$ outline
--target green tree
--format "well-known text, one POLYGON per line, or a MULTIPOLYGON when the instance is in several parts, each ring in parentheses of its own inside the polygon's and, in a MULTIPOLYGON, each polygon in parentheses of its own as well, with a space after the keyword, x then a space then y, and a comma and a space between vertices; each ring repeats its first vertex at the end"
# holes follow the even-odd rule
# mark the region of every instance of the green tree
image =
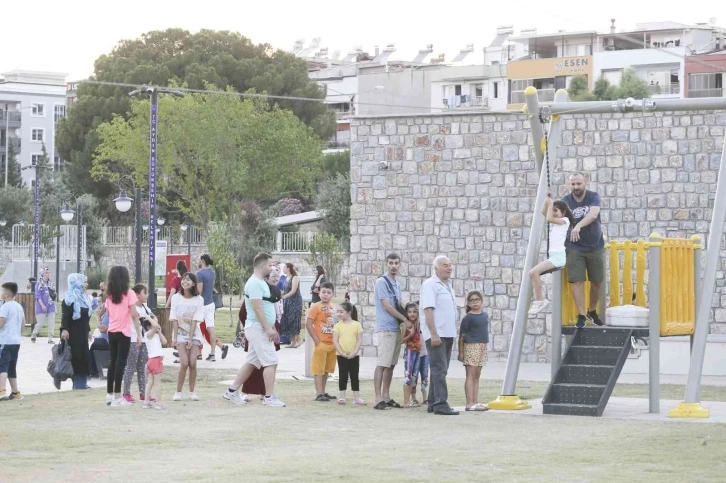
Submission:
MULTIPOLYGON (((262 99, 239 99, 235 96, 193 94, 180 99, 166 96, 160 99, 159 139, 158 148, 158 196, 161 204, 182 213, 204 228, 213 220, 231 220, 236 213, 235 208, 242 200, 275 201, 282 192, 296 193, 302 198, 311 198, 314 191, 314 180, 319 176, 321 152, 318 141, 310 129, 290 111, 270 106, 262 99)), ((137 100, 132 103, 129 119, 118 116, 111 122, 100 125, 97 130, 99 141, 92 171, 95 179, 117 183, 121 174, 131 175, 139 186, 148 186, 149 100, 137 100)))
POLYGON ((588 90, 588 79, 586 75, 577 75, 572 78, 568 90, 568 96, 570 100, 577 101, 581 101, 590 100, 591 95, 588 90))
POLYGON ((618 98, 627 98, 631 97, 635 99, 641 99, 648 98, 650 95, 649 87, 647 83, 637 75, 635 71, 631 69, 627 69, 623 73, 620 84, 617 89, 618 98))
POLYGON ((624 99, 631 97, 635 99, 641 99, 649 97, 650 94, 648 85, 644 80, 640 79, 635 71, 631 69, 627 69, 623 73, 620 85, 613 85, 604 77, 600 77, 595 83, 592 93, 587 92, 586 76, 577 76, 572 79, 568 93, 571 101, 589 101, 596 100, 598 101, 624 99))
POLYGON ((321 264, 324 267, 328 280, 335 285, 340 281, 340 275, 345 258, 345 255, 341 248, 338 238, 334 235, 330 233, 320 232, 315 235, 307 247, 311 255, 303 255, 303 260, 313 268, 321 264))
POLYGON ((322 227, 324 231, 329 233, 337 238, 342 243, 344 247, 348 247, 350 236, 350 208, 351 204, 350 185, 350 176, 339 173, 328 178, 320 183, 316 200, 316 208, 323 213, 322 227))
MULTIPOLYGON (((193 34, 183 29, 170 29, 163 31, 151 31, 134 40, 122 40, 110 53, 96 59, 93 80, 111 82, 165 86, 171 84, 204 90, 209 84, 221 90, 230 86, 237 92, 264 92, 270 95, 323 99, 325 94, 318 84, 308 77, 306 61, 279 50, 273 50, 269 44, 254 44, 247 38, 235 32, 203 30, 193 34)), ((67 117, 59 122, 56 137, 56 145, 62 158, 68 161, 66 176, 68 186, 75 194, 92 192, 100 199, 106 199, 116 191, 116 187, 104 179, 93 179, 90 175, 93 157, 100 141, 96 128, 118 116, 126 116, 132 109, 128 94, 131 88, 103 85, 81 84, 78 90, 78 97, 67 117)), ((335 116, 324 103, 286 100, 271 100, 272 104, 292 111, 320 137, 327 140, 335 131, 335 116)), ((167 113, 161 108, 160 119, 167 113)))
MULTIPOLYGON (((20 167, 17 161, 17 158, 14 147, 10 139, 6 139, 9 143, 8 148, 8 186, 17 187, 23 187, 24 185, 21 172, 20 167)), ((0 176, 3 187, 5 182, 4 172, 0 174, 0 176)))
POLYGON ((323 155, 323 163, 322 170, 325 176, 330 176, 338 173, 346 175, 350 173, 350 150, 345 150, 345 151, 329 153, 323 155))
POLYGON ((12 227, 23 219, 27 222, 31 221, 33 217, 33 196, 30 190, 23 187, 9 186, 0 190, 0 215, 6 222, 6 226, 0 228, 0 237, 6 240, 10 240, 12 236, 12 227))

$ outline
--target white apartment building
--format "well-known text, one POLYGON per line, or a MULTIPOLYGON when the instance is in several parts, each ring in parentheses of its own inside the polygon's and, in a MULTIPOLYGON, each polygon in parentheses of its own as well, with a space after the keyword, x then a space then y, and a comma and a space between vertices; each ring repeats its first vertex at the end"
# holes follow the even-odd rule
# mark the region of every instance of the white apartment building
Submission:
POLYGON ((35 172, 32 168, 40 157, 44 146, 55 169, 62 169, 62 162, 55 149, 55 124, 66 115, 66 74, 45 72, 13 71, 1 74, 3 78, 0 82, 0 158, 2 162, 2 171, 0 175, 4 177, 6 163, 5 158, 7 143, 11 143, 16 154, 16 158, 22 170, 22 177, 27 186, 34 187, 35 172))

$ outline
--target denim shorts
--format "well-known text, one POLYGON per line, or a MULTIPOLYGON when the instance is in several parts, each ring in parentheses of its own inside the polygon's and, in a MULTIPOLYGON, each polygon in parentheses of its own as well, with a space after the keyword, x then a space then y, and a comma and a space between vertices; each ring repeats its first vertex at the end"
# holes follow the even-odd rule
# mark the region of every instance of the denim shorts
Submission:
POLYGON ((557 269, 564 267, 566 263, 566 255, 565 251, 554 251, 550 253, 550 258, 548 259, 557 269))

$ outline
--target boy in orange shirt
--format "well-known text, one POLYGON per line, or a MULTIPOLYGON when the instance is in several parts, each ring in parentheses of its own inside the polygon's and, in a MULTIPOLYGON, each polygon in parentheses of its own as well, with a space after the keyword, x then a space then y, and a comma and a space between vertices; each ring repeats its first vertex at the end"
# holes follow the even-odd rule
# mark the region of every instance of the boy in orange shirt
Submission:
POLYGON ((319 293, 321 301, 314 304, 310 307, 307 317, 306 324, 307 331, 315 345, 311 362, 311 370, 315 380, 316 397, 315 401, 326 402, 336 398, 326 393, 326 385, 329 373, 335 373, 336 367, 336 351, 333 341, 333 330, 337 317, 335 307, 331 302, 333 295, 334 287, 332 283, 328 282, 321 284, 319 293))

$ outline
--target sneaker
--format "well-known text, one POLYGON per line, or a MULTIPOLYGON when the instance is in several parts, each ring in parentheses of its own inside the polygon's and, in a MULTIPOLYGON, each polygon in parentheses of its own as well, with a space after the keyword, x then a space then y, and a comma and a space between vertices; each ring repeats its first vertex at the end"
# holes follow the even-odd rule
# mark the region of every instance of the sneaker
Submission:
POLYGON ((35 336, 31 336, 31 342, 34 343, 36 342, 36 338, 35 336))
POLYGON ((200 353, 197 357, 197 360, 202 360, 203 358, 203 357, 200 353))
POLYGON ((0 390, 0 401, 4 400, 8 400, 8 396, 6 390, 2 390, 1 392, 0 390))
POLYGON ((358 406, 366 406, 366 404, 365 400, 360 399, 356 399, 353 404, 353 405, 358 406))
POLYGON ((603 322, 602 321, 599 317, 596 310, 592 310, 587 313, 587 318, 592 321, 595 325, 599 326, 603 326, 603 322))
POLYGON ((587 319, 584 315, 578 315, 578 316, 576 324, 576 328, 580 329, 585 327, 587 319))
MULTIPOLYGON (((242 400, 246 402, 250 402, 251 400, 251 399, 248 394, 244 394, 243 396, 242 394, 242 400)), ((263 398, 264 398, 264 396, 260 396, 263 398)))
POLYGON ((14 400, 19 401, 24 399, 24 396, 19 392, 15 392, 17 393, 11 393, 7 398, 7 400, 14 400))
POLYGON ((112 407, 123 407, 130 406, 133 404, 129 402, 124 398, 122 397, 113 400, 110 405, 112 407))
POLYGON ((222 348, 222 358, 223 360, 226 359, 228 352, 229 348, 228 345, 224 345, 222 348))
POLYGON ((140 394, 139 396, 139 400, 141 401, 145 401, 145 396, 144 394, 140 394))
POLYGON ((322 394, 319 394, 315 399, 316 402, 329 402, 330 400, 322 394))
POLYGON ((167 408, 167 407, 164 403, 158 402, 156 402, 152 407, 153 409, 162 410, 168 409, 167 408))
POLYGON ((532 303, 529 312, 528 311, 529 316, 535 316, 541 312, 549 305, 549 301, 545 299, 541 301, 537 300, 533 302, 532 303))
POLYGON ((196 393, 195 392, 191 392, 189 395, 189 399, 192 401, 199 401, 200 399, 196 393))
POLYGON ((173 355, 175 358, 179 358, 179 352, 175 350, 174 352, 173 350, 173 355))
POLYGON ((114 398, 112 394, 107 394, 106 399, 106 405, 111 405, 114 399, 114 398))
POLYGON ((182 399, 182 393, 180 392, 176 392, 173 397, 172 400, 175 401, 181 401, 182 399))
POLYGON ((154 404, 150 401, 144 401, 142 407, 144 409, 151 409, 153 405, 154 404))
POLYGON ((273 407, 286 407, 286 404, 279 399, 276 395, 272 395, 271 397, 265 397, 262 403, 264 406, 273 407))
POLYGON ((216 359, 214 354, 210 354, 206 359, 206 361, 211 362, 216 362, 216 359))
POLYGON ((123 397, 127 402, 134 404, 136 401, 131 394, 124 394, 123 397))
POLYGON ((336 399, 335 397, 327 393, 325 393, 322 395, 328 399, 328 400, 332 400, 336 399))
POLYGON ((228 390, 223 393, 222 397, 226 400, 238 405, 246 405, 249 400, 248 396, 246 400, 241 396, 238 391, 232 392, 228 390))

